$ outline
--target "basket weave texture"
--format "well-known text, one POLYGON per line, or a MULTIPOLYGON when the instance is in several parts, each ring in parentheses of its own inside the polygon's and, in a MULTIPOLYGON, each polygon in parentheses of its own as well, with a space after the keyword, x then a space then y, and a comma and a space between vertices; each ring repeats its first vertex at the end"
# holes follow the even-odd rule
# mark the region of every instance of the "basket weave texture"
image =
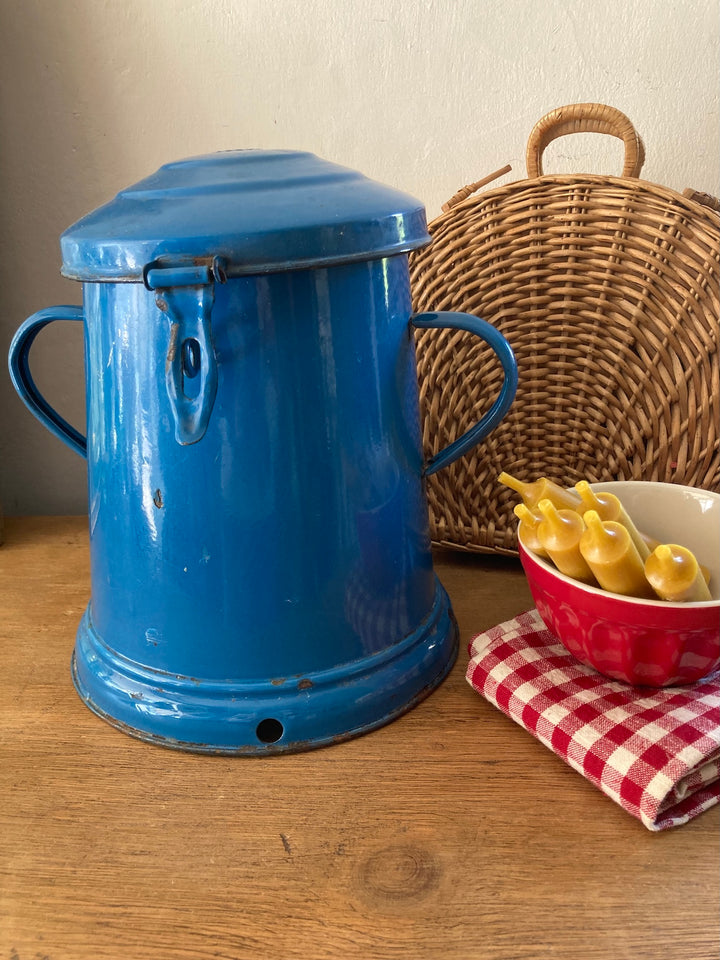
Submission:
MULTIPOLYGON (((545 476, 564 484, 622 479, 658 480, 716 489, 720 482, 718 336, 720 261, 720 216, 698 201, 634 176, 542 175, 471 195, 476 184, 461 190, 429 228, 433 243, 410 256, 414 310, 446 310, 473 313, 493 323, 509 341, 517 357, 520 381, 514 405, 499 427, 469 454, 427 479, 432 535, 435 543, 476 552, 517 554, 516 523, 512 510, 518 496, 496 481, 502 469, 525 481, 545 476)), ((429 458, 469 428, 487 410, 500 389, 502 373, 491 351, 469 333, 447 330, 425 330, 416 332, 425 453, 429 458)), ((528 144, 528 168, 541 170, 542 149, 556 136, 577 130, 596 130, 622 137, 626 146, 625 172, 637 173, 643 161, 643 146, 628 119, 610 106, 583 103, 555 111, 537 124, 528 144)))

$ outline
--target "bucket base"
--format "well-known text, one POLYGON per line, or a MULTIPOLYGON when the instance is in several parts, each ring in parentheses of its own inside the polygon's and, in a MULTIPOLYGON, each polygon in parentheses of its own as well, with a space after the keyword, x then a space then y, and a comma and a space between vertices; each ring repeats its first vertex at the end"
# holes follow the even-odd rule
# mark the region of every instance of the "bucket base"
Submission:
POLYGON ((79 626, 72 661, 72 678, 78 693, 89 708, 112 725, 135 737, 164 746, 193 752, 250 755, 263 755, 310 750, 357 736, 385 724, 412 708, 442 682, 454 663, 458 652, 458 630, 447 595, 437 579, 435 602, 427 619, 415 631, 396 644, 361 660, 287 681, 208 681, 161 672, 128 660, 110 649, 95 633, 87 610, 79 626))

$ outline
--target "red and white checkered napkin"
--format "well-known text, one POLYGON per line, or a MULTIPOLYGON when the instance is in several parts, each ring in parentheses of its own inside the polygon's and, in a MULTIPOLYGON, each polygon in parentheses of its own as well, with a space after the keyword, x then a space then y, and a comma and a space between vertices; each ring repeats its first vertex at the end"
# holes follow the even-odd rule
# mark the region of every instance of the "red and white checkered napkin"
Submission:
POLYGON ((535 609, 477 636, 471 643, 467 680, 479 693, 532 734, 653 832, 680 825, 717 803, 720 798, 720 671, 689 686, 657 689, 631 686, 609 679, 575 659, 546 627, 535 609))

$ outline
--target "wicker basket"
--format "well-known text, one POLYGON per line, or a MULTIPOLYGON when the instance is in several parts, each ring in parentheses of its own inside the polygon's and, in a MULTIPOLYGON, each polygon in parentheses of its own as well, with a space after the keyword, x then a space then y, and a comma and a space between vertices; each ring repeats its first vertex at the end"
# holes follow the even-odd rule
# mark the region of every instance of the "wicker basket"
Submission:
MULTIPOLYGON (((643 145, 627 116, 601 104, 581 104, 557 109, 538 122, 529 139, 527 153, 528 178, 472 196, 491 176, 458 192, 430 226, 433 243, 411 256, 411 278, 415 311, 454 310, 478 314, 494 324, 509 339, 518 359, 520 386, 511 412, 487 440, 463 458, 428 479, 432 534, 437 544, 484 553, 516 554, 515 494, 496 481, 502 469, 526 481, 545 475, 569 486, 578 480, 654 479, 716 489, 720 480, 718 351, 720 216, 701 201, 637 178, 643 159, 643 145), (596 131, 620 137, 626 143, 623 176, 542 176, 542 151, 554 137, 578 131, 596 131)), ((428 330, 416 334, 425 450, 430 457, 480 418, 499 391, 502 375, 488 348, 463 332, 428 330)))

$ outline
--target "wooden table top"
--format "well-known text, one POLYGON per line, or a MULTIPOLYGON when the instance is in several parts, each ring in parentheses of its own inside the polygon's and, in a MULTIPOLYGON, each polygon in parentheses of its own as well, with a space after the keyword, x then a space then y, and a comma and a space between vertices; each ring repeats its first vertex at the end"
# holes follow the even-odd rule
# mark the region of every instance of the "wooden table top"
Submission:
POLYGON ((76 696, 68 673, 75 629, 90 592, 85 518, 7 519, 5 544, 0 550, 2 665, 0 719, 0 960, 262 960, 397 960, 638 960, 716 960, 720 941, 720 806, 677 829, 652 834, 471 689, 464 679, 470 636, 531 606, 522 569, 511 559, 436 553, 436 569, 451 597, 461 630, 461 655, 447 682, 412 711, 377 732, 331 747, 303 754, 256 759, 186 754, 148 745, 112 728, 90 712, 76 696))

